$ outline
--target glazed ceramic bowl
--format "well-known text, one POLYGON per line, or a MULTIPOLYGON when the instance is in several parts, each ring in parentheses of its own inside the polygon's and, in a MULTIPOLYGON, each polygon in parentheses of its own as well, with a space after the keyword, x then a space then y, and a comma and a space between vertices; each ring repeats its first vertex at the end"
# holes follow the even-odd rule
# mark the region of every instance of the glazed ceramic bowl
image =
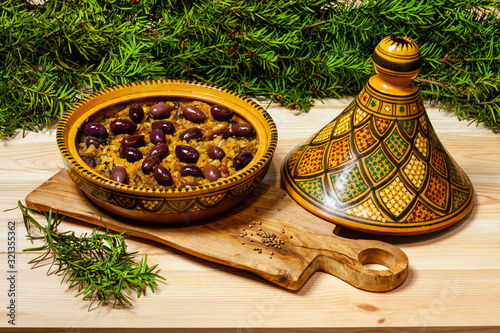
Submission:
POLYGON ((67 112, 61 120, 57 130, 57 144, 71 178, 92 202, 110 212, 125 217, 146 222, 160 222, 164 223, 189 222, 212 216, 232 208, 243 200, 261 181, 267 173, 277 142, 277 131, 276 126, 269 114, 254 101, 230 90, 198 82, 162 80, 142 82, 113 87, 102 91, 84 99, 67 112), (134 102, 153 102, 163 98, 173 100, 177 98, 198 100, 211 104, 218 104, 228 107, 254 127, 259 144, 258 149, 252 161, 244 168, 231 176, 206 185, 181 189, 159 189, 144 187, 138 187, 122 184, 103 177, 89 168, 79 155, 76 146, 76 141, 87 119, 122 109, 134 102))

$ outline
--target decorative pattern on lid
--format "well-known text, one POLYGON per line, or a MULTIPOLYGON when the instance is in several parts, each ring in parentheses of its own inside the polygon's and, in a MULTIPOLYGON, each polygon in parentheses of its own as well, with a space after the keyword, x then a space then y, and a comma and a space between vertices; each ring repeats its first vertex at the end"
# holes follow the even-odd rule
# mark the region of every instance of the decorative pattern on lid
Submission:
MULTIPOLYGON (((398 90, 394 95, 377 86, 377 80, 370 80, 351 104, 333 120, 310 139, 290 152, 283 162, 282 179, 286 189, 297 202, 310 211, 332 222, 363 231, 400 235, 423 233, 438 230, 457 222, 469 212, 474 202, 473 188, 467 176, 444 148, 429 121, 418 90, 409 89, 407 95, 398 90)), ((408 84, 421 68, 420 51, 410 38, 398 36, 390 36, 382 41, 374 53, 374 62, 378 75, 383 71, 384 82, 396 85, 408 84), (397 79, 387 80, 388 75, 397 79)))

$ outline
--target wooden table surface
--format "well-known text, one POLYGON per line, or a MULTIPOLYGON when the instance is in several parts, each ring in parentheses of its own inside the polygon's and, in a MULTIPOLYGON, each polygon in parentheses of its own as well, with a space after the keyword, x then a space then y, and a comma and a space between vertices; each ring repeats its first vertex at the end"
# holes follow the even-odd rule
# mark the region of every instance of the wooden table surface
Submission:
MULTIPOLYGON (((0 141, 0 264, 4 273, 0 277, 0 328, 11 328, 8 305, 15 301, 15 328, 24 327, 26 331, 37 331, 41 328, 53 327, 63 331, 84 331, 88 328, 211 328, 216 331, 232 328, 244 332, 255 332, 267 327, 287 331, 294 328, 301 332, 320 331, 326 328, 350 329, 369 328, 385 331, 403 327, 418 331, 423 327, 439 330, 470 330, 474 328, 489 331, 500 323, 500 136, 481 126, 477 127, 426 104, 430 119, 442 143, 469 176, 476 190, 476 203, 471 213, 455 226, 427 235, 391 237, 359 233, 343 229, 340 236, 378 239, 398 246, 408 255, 410 262, 409 277, 401 287, 386 293, 372 293, 359 290, 330 275, 317 272, 298 293, 286 290, 248 273, 193 257, 171 248, 131 237, 127 242, 129 250, 139 252, 139 258, 147 253, 149 264, 159 264, 161 274, 167 279, 155 293, 133 300, 133 307, 117 308, 102 306, 87 312, 88 302, 74 297, 77 293, 60 282, 62 276, 46 275, 46 267, 31 269, 27 262, 37 255, 21 251, 30 246, 19 209, 10 210, 31 191, 61 169, 63 164, 55 143, 55 127, 42 133, 31 133, 0 141), (15 224, 15 270, 8 268, 8 226, 15 224), (11 275, 15 280, 15 296, 9 295, 11 275)), ((297 113, 273 104, 267 109, 278 125, 279 142, 269 173, 263 181, 268 184, 280 186, 279 171, 282 160, 294 146, 314 133, 339 114, 351 100, 329 99, 319 103, 308 113, 297 113)), ((77 234, 90 231, 92 227, 73 220, 62 223, 61 230, 75 230, 77 234)))

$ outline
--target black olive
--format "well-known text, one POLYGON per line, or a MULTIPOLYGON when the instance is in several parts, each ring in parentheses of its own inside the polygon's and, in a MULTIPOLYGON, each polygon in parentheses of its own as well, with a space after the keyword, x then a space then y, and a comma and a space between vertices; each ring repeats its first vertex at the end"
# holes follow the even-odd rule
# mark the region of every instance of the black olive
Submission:
POLYGON ((155 156, 159 158, 161 160, 168 155, 169 151, 169 149, 167 145, 165 144, 159 144, 155 146, 149 151, 149 156, 155 156))
POLYGON ((153 167, 159 163, 159 158, 155 156, 147 156, 144 160, 142 164, 142 170, 144 174, 150 174, 150 173, 153 169, 153 167))
POLYGON ((142 159, 143 155, 141 151, 133 147, 126 147, 122 148, 120 153, 120 157, 125 159, 129 162, 132 163, 138 161, 142 159))
POLYGON ((85 141, 87 149, 90 145, 94 145, 98 149, 101 143, 101 140, 97 137, 93 136, 88 136, 85 141))
POLYGON ((235 136, 248 136, 252 134, 253 133, 253 129, 252 125, 244 123, 233 123, 232 126, 232 131, 235 136))
POLYGON ((236 170, 240 170, 250 163, 250 162, 253 158, 253 155, 249 152, 242 152, 235 156, 233 160, 233 165, 236 170))
POLYGON ((141 147, 145 145, 145 140, 143 135, 131 135, 122 139, 121 144, 122 148, 125 147, 132 147, 137 148, 141 147))
POLYGON ((179 160, 186 163, 196 163, 199 158, 199 152, 194 148, 190 146, 182 145, 178 145, 175 149, 175 153, 179 160))
POLYGON ((160 129, 153 129, 150 134, 150 141, 154 144, 165 144, 166 142, 165 133, 160 129))
POLYGON ((106 129, 103 124, 92 122, 91 123, 87 123, 84 127, 83 131, 84 135, 97 137, 102 139, 106 139, 108 137, 108 133, 106 129))
POLYGON ((152 123, 152 129, 161 129, 166 135, 169 134, 174 134, 175 130, 175 125, 172 123, 173 122, 160 120, 152 123))
POLYGON ((171 114, 172 108, 169 104, 163 102, 159 102, 151 107, 149 113, 150 117, 154 119, 162 119, 169 118, 171 114))
POLYGON ((186 119, 194 123, 201 123, 205 121, 206 117, 205 113, 203 111, 196 107, 191 105, 188 105, 183 108, 183 114, 186 119))
POLYGON ((181 176, 185 177, 185 176, 204 177, 204 173, 203 172, 198 166, 190 164, 183 166, 180 171, 181 176))
POLYGON ((212 146, 207 149, 207 153, 209 157, 215 160, 221 160, 225 157, 225 153, 223 149, 217 146, 212 146))
POLYGON ((180 140, 184 140, 187 142, 188 142, 192 139, 202 138, 202 131, 200 128, 194 127, 186 130, 179 136, 180 140))
POLYGON ((203 169, 203 173, 205 178, 211 182, 213 182, 219 179, 221 175, 219 170, 216 166, 212 165, 206 165, 203 169))
POLYGON ((96 163, 94 159, 95 158, 89 157, 88 156, 85 160, 86 164, 90 166, 91 167, 96 167, 96 163))
POLYGON ((178 187, 180 189, 194 187, 202 185, 196 182, 186 182, 182 184, 178 187))
POLYGON ((128 175, 125 168, 120 166, 116 166, 113 170, 111 175, 111 179, 117 182, 127 184, 128 182, 128 175))
POLYGON ((137 124, 141 122, 143 122, 142 121, 144 117, 144 111, 142 107, 137 104, 133 104, 129 109, 129 116, 132 121, 137 124))
POLYGON ((164 167, 158 164, 153 167, 153 172, 155 180, 161 185, 168 186, 172 185, 173 181, 173 179, 169 171, 164 167))
POLYGON ((225 129, 220 129, 211 133, 209 140, 213 140, 217 137, 220 136, 224 139, 226 139, 232 135, 232 134, 229 130, 225 129))
POLYGON ((211 108, 211 113, 214 118, 215 119, 221 121, 228 121, 233 117, 234 113, 232 110, 224 106, 220 105, 213 105, 211 108))
POLYGON ((111 131, 115 134, 133 134, 137 128, 137 124, 132 121, 128 119, 117 119, 110 124, 110 127, 111 131))

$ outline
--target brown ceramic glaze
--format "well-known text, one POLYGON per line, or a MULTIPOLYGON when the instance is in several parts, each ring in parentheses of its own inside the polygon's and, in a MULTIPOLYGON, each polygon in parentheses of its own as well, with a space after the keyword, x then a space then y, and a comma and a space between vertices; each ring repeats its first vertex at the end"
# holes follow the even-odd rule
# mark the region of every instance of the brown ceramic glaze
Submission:
POLYGON ((70 177, 92 202, 113 213, 130 218, 147 222, 188 222, 215 215, 233 207, 243 200, 263 178, 267 172, 277 143, 277 129, 272 119, 266 111, 255 102, 232 91, 211 85, 196 82, 163 80, 159 81, 142 82, 113 87, 97 93, 83 100, 66 113, 61 120, 57 130, 57 142, 70 177), (77 153, 76 140, 86 119, 116 111, 137 102, 151 102, 162 99, 174 100, 177 98, 199 100, 211 104, 216 104, 228 107, 251 124, 255 130, 259 143, 258 150, 250 164, 234 175, 206 185, 172 190, 158 189, 125 185, 103 177, 88 167, 77 153))
POLYGON ((419 47, 410 38, 401 36, 389 36, 382 40, 373 53, 373 63, 377 73, 372 77, 352 103, 337 117, 305 142, 291 151, 285 159, 282 168, 282 179, 286 189, 297 202, 310 211, 334 223, 369 232, 402 235, 424 233, 441 229, 457 222, 469 212, 474 202, 473 188, 467 176, 441 144, 429 120, 417 86, 413 81, 421 68, 421 57, 419 47))

